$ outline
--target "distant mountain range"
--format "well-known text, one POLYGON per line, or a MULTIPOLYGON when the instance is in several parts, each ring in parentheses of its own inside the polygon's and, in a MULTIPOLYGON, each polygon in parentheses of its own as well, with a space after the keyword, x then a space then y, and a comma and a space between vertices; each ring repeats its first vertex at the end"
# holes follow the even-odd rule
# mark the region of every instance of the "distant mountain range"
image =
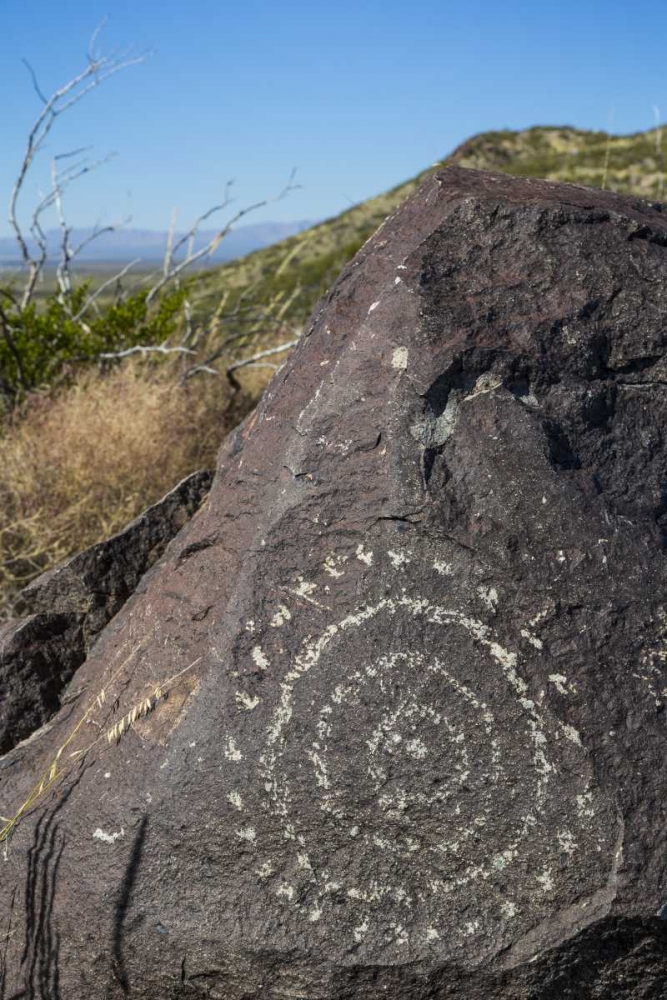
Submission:
MULTIPOLYGON (((147 263, 153 263, 163 260, 168 237, 167 231, 160 231, 125 228, 101 236, 84 249, 78 259, 84 264, 125 263, 138 258, 147 263)), ((305 220, 292 222, 267 222, 241 226, 232 230, 225 238, 215 252, 206 260, 210 263, 221 263, 232 260, 300 233, 312 226, 314 222, 305 220)), ((0 237, 0 265, 11 266, 20 262, 16 241, 10 236, 0 237)), ((218 230, 206 230, 199 233, 194 244, 195 251, 207 244, 215 235, 218 230)), ((57 259, 60 234, 57 230, 47 232, 52 258, 57 259)), ((91 235, 92 228, 73 229, 71 239, 72 245, 76 245, 91 235)), ((184 233, 175 233, 175 240, 179 239, 184 233)))

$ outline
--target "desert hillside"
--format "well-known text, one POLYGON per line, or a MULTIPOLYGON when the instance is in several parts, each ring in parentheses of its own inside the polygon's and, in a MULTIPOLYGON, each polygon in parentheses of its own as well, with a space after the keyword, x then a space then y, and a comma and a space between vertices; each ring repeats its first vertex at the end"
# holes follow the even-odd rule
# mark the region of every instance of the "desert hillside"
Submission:
POLYGON ((444 158, 403 183, 297 235, 213 270, 199 285, 198 302, 202 315, 211 309, 223 291, 230 292, 233 301, 251 286, 259 302, 270 302, 278 295, 288 307, 284 315, 295 323, 302 323, 317 300, 333 282, 344 266, 388 215, 410 195, 429 172, 441 165, 457 165, 468 168, 584 185, 638 196, 651 200, 662 200, 664 184, 664 159, 661 130, 656 129, 625 136, 564 127, 544 126, 518 131, 511 130, 484 132, 469 139, 444 158))

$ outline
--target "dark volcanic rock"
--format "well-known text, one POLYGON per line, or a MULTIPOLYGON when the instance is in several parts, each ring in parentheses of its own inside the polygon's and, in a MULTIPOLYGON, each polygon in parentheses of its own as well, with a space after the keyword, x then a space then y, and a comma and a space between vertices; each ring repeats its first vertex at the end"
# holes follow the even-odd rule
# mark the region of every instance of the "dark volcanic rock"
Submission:
MULTIPOLYGON (((4 959, 6 996, 165 1000, 184 997, 451 1000, 659 1000, 667 978, 666 560, 667 460, 667 222, 660 208, 589 190, 451 169, 436 175, 373 237, 343 274, 251 420, 225 445, 208 507, 180 534, 137 595, 106 629, 76 678, 93 710, 60 762, 62 776, 13 833, 0 887, 0 910, 8 930, 4 959)), ((82 715, 62 712, 45 731, 0 760, 0 811, 7 816, 24 801, 82 715)))
POLYGON ((140 580, 162 554, 166 546, 198 510, 211 485, 213 474, 203 469, 188 476, 157 503, 148 508, 121 531, 107 540, 90 547, 32 581, 16 599, 13 610, 20 615, 51 612, 74 613, 84 616, 84 628, 88 646, 134 592, 140 580))
POLYGON ((82 616, 66 614, 53 613, 33 615, 17 621, 0 624, 0 753, 6 752, 45 723, 61 706, 60 697, 63 689, 85 657, 85 645, 82 626, 82 616))
POLYGON ((97 635, 136 590, 142 578, 162 554, 169 542, 196 512, 210 488, 213 475, 207 471, 199 471, 186 478, 160 501, 150 507, 114 537, 89 548, 39 577, 23 590, 15 602, 13 610, 26 617, 0 624, 0 753, 5 753, 47 721, 60 707, 64 689, 85 658, 97 635))

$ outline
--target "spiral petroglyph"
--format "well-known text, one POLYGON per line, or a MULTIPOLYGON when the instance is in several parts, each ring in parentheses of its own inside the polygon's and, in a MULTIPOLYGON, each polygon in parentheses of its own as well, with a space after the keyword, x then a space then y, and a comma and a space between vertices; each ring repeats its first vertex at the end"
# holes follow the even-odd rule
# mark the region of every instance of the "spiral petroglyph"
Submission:
POLYGON ((413 555, 392 550, 381 563, 396 581, 397 595, 370 601, 303 639, 300 652, 284 670, 277 703, 269 707, 265 748, 255 763, 263 792, 262 819, 276 824, 283 841, 293 843, 292 864, 278 867, 261 835, 257 838, 258 875, 268 894, 312 924, 344 922, 351 946, 361 948, 371 927, 390 948, 444 949, 455 954, 474 935, 515 933, 524 913, 552 900, 556 893, 579 899, 600 889, 599 854, 612 846, 617 830, 597 792, 587 755, 577 731, 545 710, 522 674, 519 656, 501 643, 490 626, 463 610, 437 604, 410 593, 404 571, 413 555), (443 907, 461 911, 459 930, 444 942, 443 907))

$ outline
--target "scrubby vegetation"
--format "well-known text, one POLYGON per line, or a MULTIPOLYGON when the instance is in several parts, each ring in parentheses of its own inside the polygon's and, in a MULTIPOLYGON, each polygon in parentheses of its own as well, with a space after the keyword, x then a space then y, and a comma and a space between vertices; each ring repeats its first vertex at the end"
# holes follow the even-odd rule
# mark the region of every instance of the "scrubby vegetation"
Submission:
POLYGON ((106 374, 89 372, 58 393, 31 393, 0 439, 0 590, 8 614, 14 593, 34 576, 76 551, 116 532, 185 476, 200 468, 214 468, 216 451, 225 434, 243 417, 264 385, 256 379, 245 392, 231 394, 222 380, 204 379, 181 386, 170 364, 158 366, 133 362, 106 374))

